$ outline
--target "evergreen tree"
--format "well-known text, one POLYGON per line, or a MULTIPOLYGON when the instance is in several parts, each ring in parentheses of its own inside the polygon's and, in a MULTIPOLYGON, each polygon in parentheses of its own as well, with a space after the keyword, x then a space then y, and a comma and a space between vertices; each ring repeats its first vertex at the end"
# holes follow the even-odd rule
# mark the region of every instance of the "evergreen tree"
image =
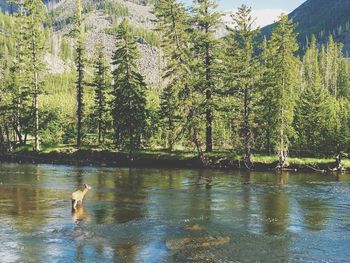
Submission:
POLYGON ((322 84, 322 85, 328 89, 329 88, 329 84, 330 66, 327 61, 327 54, 326 47, 323 45, 322 44, 320 49, 319 56, 319 61, 320 73, 322 84))
POLYGON ((189 61, 189 31, 188 23, 189 17, 185 9, 184 5, 176 0, 159 0, 155 7, 155 14, 157 18, 157 29, 161 34, 162 38, 162 50, 164 54, 166 65, 164 69, 163 79, 166 84, 161 96, 161 103, 160 116, 165 125, 163 126, 166 131, 166 145, 170 151, 176 142, 176 138, 178 138, 183 130, 183 120, 186 115, 184 108, 184 102, 186 91, 189 88, 191 75, 189 61))
POLYGON ((227 39, 228 45, 226 53, 225 73, 227 85, 229 86, 230 94, 234 94, 239 99, 240 119, 240 127, 241 135, 244 147, 244 158, 246 165, 251 165, 252 130, 254 109, 257 93, 256 94, 259 78, 259 72, 260 66, 258 57, 255 55, 257 50, 255 39, 259 30, 260 29, 253 29, 255 21, 251 15, 251 9, 243 5, 238 10, 232 17, 234 24, 234 28, 230 30, 230 34, 227 39))
POLYGON ((321 47, 319 57, 320 65, 320 72, 323 86, 327 88, 332 96, 338 98, 341 96, 342 90, 343 81, 345 81, 343 73, 345 69, 346 70, 342 64, 343 55, 342 53, 343 45, 334 42, 332 35, 330 35, 326 47, 323 44, 321 47), (343 79, 338 79, 342 77, 343 79))
POLYGON ((108 108, 107 105, 107 98, 106 98, 109 87, 108 78, 108 72, 109 68, 105 59, 102 45, 97 45, 97 56, 95 60, 94 66, 95 70, 94 79, 93 85, 95 89, 94 108, 93 110, 94 120, 97 124, 98 132, 98 143, 101 144, 104 138, 104 134, 106 130, 106 124, 108 108))
POLYGON ((32 80, 31 84, 33 88, 34 123, 34 140, 33 151, 40 151, 39 128, 39 107, 40 81, 40 74, 43 70, 44 67, 43 62, 43 58, 45 46, 45 38, 43 32, 43 23, 45 18, 46 8, 41 0, 25 0, 24 3, 25 10, 28 22, 27 23, 28 29, 27 27, 29 45, 28 46, 29 50, 28 51, 30 59, 30 71, 32 74, 32 80))
POLYGON ((0 153, 7 151, 12 151, 12 145, 9 136, 9 127, 11 124, 12 117, 12 112, 13 108, 12 103, 13 98, 12 97, 14 94, 10 88, 9 90, 8 81, 8 70, 6 60, 7 62, 8 58, 1 49, 0 52, 0 113, 1 111, 0 118, 0 153), (6 140, 5 138, 6 135, 6 140))
POLYGON ((75 28, 74 32, 76 36, 76 56, 75 61, 77 74, 76 85, 76 89, 77 107, 76 111, 77 119, 77 147, 80 148, 82 143, 82 139, 83 133, 82 129, 84 113, 84 79, 85 57, 85 44, 84 35, 85 31, 82 14, 82 7, 81 2, 82 1, 78 0, 77 8, 75 16, 75 28))
POLYGON ((337 86, 339 87, 338 92, 338 97, 341 98, 345 98, 350 99, 350 73, 349 64, 347 60, 346 59, 342 59, 340 62, 339 69, 338 81, 337 86))
MULTIPOLYGON (((308 46, 307 49, 303 58, 302 73, 302 89, 306 89, 311 86, 314 85, 315 79, 315 75, 317 72, 317 77, 321 77, 319 73, 320 69, 318 61, 320 59, 319 57, 319 53, 317 47, 316 38, 313 34, 309 47, 308 46)), ((323 84, 321 83, 320 83, 321 86, 323 84)), ((319 80, 322 82, 321 79, 319 80)))
POLYGON ((327 45, 327 72, 326 72, 328 79, 328 87, 330 94, 336 98, 338 97, 338 85, 337 87, 338 81, 339 67, 341 58, 342 46, 334 42, 332 35, 330 35, 329 38, 327 45))
POLYGON ((194 28, 192 36, 193 49, 193 53, 196 63, 194 63, 194 72, 196 80, 195 86, 199 91, 203 93, 205 100, 204 107, 206 119, 206 152, 211 152, 213 148, 212 128, 213 120, 213 94, 215 85, 218 84, 218 59, 220 51, 220 42, 214 35, 216 28, 220 22, 221 14, 216 11, 217 5, 214 0, 194 0, 193 15, 193 26, 194 28))
POLYGON ((138 149, 141 144, 141 137, 145 127, 147 118, 145 93, 147 88, 142 76, 138 71, 136 61, 139 56, 139 52, 130 32, 127 21, 124 19, 122 23, 119 25, 117 35, 117 49, 114 54, 112 63, 115 68, 113 72, 114 83, 113 86, 113 99, 112 112, 114 123, 116 143, 118 147, 125 148, 131 151, 138 149))
POLYGON ((72 59, 72 52, 71 47, 66 37, 63 37, 61 40, 59 56, 65 61, 69 61, 67 60, 72 59))
POLYGON ((261 136, 262 146, 268 154, 271 154, 274 147, 273 133, 275 122, 275 109, 273 104, 271 103, 272 101, 274 91, 272 87, 274 86, 273 69, 266 66, 270 58, 269 50, 267 49, 268 43, 267 39, 265 37, 261 46, 261 48, 263 51, 261 55, 262 67, 261 66, 262 73, 262 77, 261 86, 259 92, 261 94, 258 105, 257 109, 259 113, 256 118, 256 121, 261 130, 261 136))
MULTIPOLYGON (((348 100, 348 99, 341 98, 338 102, 339 107, 336 115, 338 118, 339 124, 338 128, 334 134, 334 136, 333 140, 329 143, 333 144, 331 150, 335 145, 336 147, 336 154, 341 153, 339 152, 344 152, 348 153, 350 150, 350 104, 348 100)), ((326 148, 326 150, 329 155, 329 148, 326 148)), ((331 104, 333 107, 335 106, 331 104)), ((335 126, 331 127, 332 128, 335 126)))
POLYGON ((277 149, 279 160, 279 167, 283 168, 288 155, 289 143, 289 139, 293 132, 293 128, 292 124, 294 116, 294 111, 297 88, 299 84, 299 60, 294 54, 298 49, 298 45, 296 41, 296 35, 294 32, 296 26, 291 19, 290 21, 287 16, 281 16, 276 26, 268 43, 264 56, 266 61, 265 81, 265 89, 263 94, 267 109, 264 109, 265 112, 269 111, 269 123, 273 124, 272 136, 277 149))
POLYGON ((303 67, 304 77, 303 76, 304 87, 297 104, 295 119, 295 126, 297 133, 299 147, 305 150, 309 150, 313 152, 321 152, 327 138, 327 128, 330 123, 328 118, 330 117, 329 113, 331 112, 329 101, 329 97, 327 89, 322 84, 319 67, 318 58, 319 60, 318 50, 316 44, 316 38, 313 36, 310 46, 307 50, 304 57, 303 67))
POLYGON ((21 145, 26 142, 26 135, 33 130, 32 100, 31 96, 32 92, 31 84, 33 75, 30 71, 30 50, 28 18, 26 14, 26 9, 24 1, 18 1, 13 3, 18 6, 18 12, 12 15, 15 23, 14 31, 13 32, 15 48, 14 57, 13 61, 8 60, 8 63, 10 70, 9 74, 11 75, 9 84, 9 88, 13 94, 12 98, 11 117, 12 126, 21 145), (23 139, 21 134, 25 134, 23 139))

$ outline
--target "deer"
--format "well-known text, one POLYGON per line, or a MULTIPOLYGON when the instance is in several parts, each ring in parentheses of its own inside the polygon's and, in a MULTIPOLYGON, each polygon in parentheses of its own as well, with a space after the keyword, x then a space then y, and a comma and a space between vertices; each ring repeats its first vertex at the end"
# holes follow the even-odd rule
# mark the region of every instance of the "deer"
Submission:
POLYGON ((71 196, 72 204, 72 209, 74 210, 78 209, 76 207, 79 201, 82 206, 83 199, 86 194, 88 191, 88 190, 92 189, 92 187, 86 184, 84 184, 84 189, 82 190, 77 190, 73 192, 71 196))

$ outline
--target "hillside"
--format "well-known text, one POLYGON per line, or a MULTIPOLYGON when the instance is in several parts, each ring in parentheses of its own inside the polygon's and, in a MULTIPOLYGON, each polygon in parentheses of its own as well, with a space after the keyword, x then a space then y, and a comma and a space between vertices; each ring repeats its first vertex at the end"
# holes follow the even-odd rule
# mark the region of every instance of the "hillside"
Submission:
MULTIPOLYGON (((154 25, 152 20, 156 19, 151 12, 152 10, 151 1, 143 0, 126 1, 124 0, 103 0, 99 1, 89 0, 82 0, 86 32, 86 41, 87 55, 88 59, 93 59, 95 48, 97 44, 102 44, 105 49, 106 57, 110 59, 116 47, 115 34, 117 26, 125 17, 129 20, 141 54, 139 61, 140 68, 147 82, 151 86, 157 86, 159 82, 159 54, 158 50, 159 42, 157 34, 153 31, 154 25)), ((74 26, 73 20, 76 4, 76 0, 45 0, 49 12, 47 24, 52 28, 50 35, 50 51, 45 58, 51 73, 56 73, 60 74, 71 70, 73 63, 73 59, 72 52, 74 43, 74 39, 70 33, 74 26), (64 60, 61 55, 64 48, 68 49, 68 54, 64 60)), ((5 0, 1 0, 0 4, 3 10, 11 12, 15 9, 5 0)))
MULTIPOLYGON (((288 15, 299 25, 297 30, 299 34, 298 39, 303 49, 313 33, 316 36, 320 43, 325 43, 331 33, 336 41, 344 43, 344 52, 348 57, 350 54, 350 0, 308 0, 288 15)), ((270 25, 262 29, 262 31, 265 35, 269 35, 274 25, 270 25)))

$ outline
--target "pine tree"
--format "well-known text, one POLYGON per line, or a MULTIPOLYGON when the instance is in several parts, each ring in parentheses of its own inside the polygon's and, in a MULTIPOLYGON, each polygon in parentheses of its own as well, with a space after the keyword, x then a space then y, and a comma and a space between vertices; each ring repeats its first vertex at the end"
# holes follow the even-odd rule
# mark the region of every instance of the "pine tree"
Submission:
POLYGON ((9 66, 11 76, 9 86, 9 88, 13 94, 12 101, 13 106, 11 110, 12 114, 11 115, 13 129, 16 133, 20 144, 24 144, 26 140, 26 136, 31 130, 33 120, 32 115, 31 89, 32 75, 30 71, 29 46, 28 18, 26 15, 24 3, 23 1, 14 2, 18 7, 18 12, 13 15, 13 19, 15 23, 14 32, 13 31, 15 47, 14 58, 12 62, 6 64, 11 66, 9 66), (25 135, 23 140, 22 136, 23 132, 25 135))
POLYGON ((6 124, 7 118, 6 119, 7 108, 5 96, 6 91, 5 82, 5 65, 6 65, 5 61, 5 57, 1 49, 0 52, 0 110, 2 114, 1 113, 0 120, 0 153, 1 153, 5 152, 6 148, 5 143, 4 128, 6 124))
POLYGON ((204 107, 206 119, 206 152, 211 152, 213 148, 212 128, 213 120, 213 93, 215 84, 217 84, 218 76, 217 67, 220 48, 220 42, 214 35, 215 28, 220 22, 221 14, 215 11, 217 5, 214 0, 194 0, 193 15, 193 24, 194 28, 192 36, 193 50, 193 54, 197 63, 194 64, 194 74, 196 74, 197 81, 194 85, 203 93, 205 100, 204 107))
POLYGON ((12 97, 14 94, 11 89, 9 89, 8 83, 9 75, 9 71, 7 67, 8 63, 6 63, 8 56, 0 49, 0 110, 1 114, 0 117, 0 153, 7 151, 11 151, 12 147, 8 131, 11 124, 12 118, 13 118, 12 113, 13 108, 12 103, 13 98, 12 97), (5 136, 7 137, 5 140, 5 136))
POLYGON ((246 165, 251 165, 252 130, 254 109, 254 105, 256 100, 260 66, 258 57, 255 55, 257 50, 255 39, 258 33, 259 29, 253 29, 255 20, 251 15, 251 9, 244 5, 243 4, 232 17, 234 24, 234 28, 230 30, 230 34, 227 39, 227 46, 225 66, 226 71, 225 74, 227 80, 226 81, 229 88, 229 93, 237 97, 239 101, 240 117, 241 122, 240 127, 241 135, 244 147, 244 158, 246 165))
POLYGON ((263 143, 263 147, 268 154, 271 154, 274 146, 273 133, 275 122, 275 110, 274 106, 271 102, 274 94, 273 85, 274 85, 273 70, 272 68, 267 67, 267 63, 271 57, 270 52, 267 47, 268 46, 268 42, 266 38, 264 38, 261 47, 263 51, 261 55, 262 67, 262 77, 261 86, 259 91, 260 95, 258 111, 261 113, 257 115, 257 123, 261 129, 261 133, 263 143))
POLYGON ((314 152, 322 152, 322 147, 327 146, 324 144, 327 139, 327 127, 329 123, 329 111, 331 113, 329 96, 326 87, 323 86, 320 74, 319 59, 319 53, 316 44, 316 38, 313 37, 310 45, 305 54, 303 64, 303 76, 304 87, 297 104, 295 118, 295 125, 300 148, 314 152))
POLYGON ((322 45, 321 48, 319 58, 320 56, 320 72, 322 80, 323 85, 328 89, 331 95, 337 98, 339 97, 339 89, 342 87, 338 87, 342 60, 343 55, 342 54, 343 45, 335 43, 331 34, 328 39, 327 46, 322 45))
POLYGON ((320 49, 319 56, 319 61, 320 73, 322 84, 322 85, 328 89, 330 80, 329 77, 330 73, 330 66, 327 61, 327 54, 326 47, 323 45, 322 44, 320 49))
POLYGON ((296 35, 294 32, 296 25, 286 16, 281 16, 276 26, 268 43, 264 56, 266 61, 265 81, 265 89, 263 95, 266 103, 265 107, 269 107, 269 110, 264 110, 270 112, 269 117, 271 118, 269 122, 273 124, 272 136, 277 149, 279 160, 279 167, 283 169, 288 153, 290 136, 293 132, 292 124, 294 116, 294 111, 297 88, 299 84, 299 59, 294 54, 299 48, 296 39, 296 35))
POLYGON ((328 69, 326 73, 328 73, 327 76, 329 79, 329 85, 328 87, 330 94, 336 98, 338 97, 338 74, 340 62, 342 46, 335 43, 333 38, 330 34, 329 39, 327 45, 327 63, 328 69))
POLYGON ((117 35, 117 49, 114 54, 112 63, 115 68, 113 72, 114 83, 113 86, 113 98, 112 113, 114 122, 115 136, 117 146, 132 151, 141 147, 141 138, 146 122, 147 117, 145 93, 147 88, 142 76, 138 71, 136 61, 139 56, 139 53, 135 42, 132 37, 127 21, 124 19, 122 23, 119 25, 117 35))
POLYGON ((66 37, 63 37, 61 40, 60 46, 60 50, 59 54, 61 58, 65 61, 72 59, 72 52, 71 47, 66 37))
POLYGON ((179 3, 175 0, 159 0, 155 7, 155 14, 157 18, 157 29, 161 35, 162 45, 161 45, 166 64, 163 74, 164 83, 166 84, 161 96, 161 103, 160 116, 165 125, 167 144, 168 149, 171 150, 176 142, 176 138, 178 138, 184 129, 183 119, 187 117, 184 107, 184 102, 186 91, 189 88, 191 75, 189 63, 189 30, 188 23, 189 17, 183 4, 179 3))
POLYGON ((82 14, 82 7, 81 2, 82 1, 78 0, 76 13, 75 16, 75 28, 74 32, 76 36, 76 56, 75 61, 77 74, 76 85, 77 111, 76 109, 77 121, 77 147, 80 148, 82 143, 82 139, 83 133, 82 129, 84 113, 84 79, 85 57, 85 52, 84 31, 85 31, 82 14))
POLYGON ((343 59, 340 61, 339 70, 338 81, 337 86, 339 87, 338 90, 338 97, 341 98, 345 98, 350 99, 350 73, 349 64, 347 60, 343 59))
POLYGON ((30 59, 30 70, 32 74, 32 79, 33 95, 34 117, 34 140, 33 151, 40 151, 39 126, 39 107, 40 81, 40 74, 43 70, 44 67, 43 62, 43 58, 45 46, 45 38, 43 32, 43 23, 45 18, 46 8, 41 0, 25 0, 24 5, 27 18, 27 27, 29 45, 28 46, 28 51, 30 59))
MULTIPOLYGON (((320 72, 319 62, 318 64, 319 57, 319 53, 317 48, 316 37, 313 35, 309 46, 306 51, 303 60, 302 70, 303 80, 303 88, 307 88, 313 85, 315 81, 315 74, 317 73, 319 78, 320 77, 319 70, 320 72)), ((319 84, 322 85, 322 83, 319 84)))
POLYGON ((93 112, 95 122, 97 123, 98 131, 98 142, 100 145, 103 141, 104 135, 106 128, 106 122, 108 109, 107 104, 107 94, 109 86, 108 79, 108 72, 109 68, 105 59, 102 45, 98 45, 96 51, 97 49, 97 56, 95 60, 94 66, 95 70, 93 85, 95 89, 94 106, 93 112))

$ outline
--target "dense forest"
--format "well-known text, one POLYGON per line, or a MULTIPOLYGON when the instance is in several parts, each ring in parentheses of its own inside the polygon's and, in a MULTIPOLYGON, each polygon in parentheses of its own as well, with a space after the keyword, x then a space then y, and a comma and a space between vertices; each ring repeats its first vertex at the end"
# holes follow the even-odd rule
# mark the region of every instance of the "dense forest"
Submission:
POLYGON ((34 151, 40 152, 42 145, 73 145, 79 149, 85 147, 132 152, 142 149, 158 149, 195 151, 204 163, 206 153, 219 150, 228 150, 245 161, 247 166, 251 165, 253 154, 277 154, 280 167, 284 167, 288 156, 333 156, 339 153, 350 151, 350 72, 348 60, 343 57, 341 44, 336 43, 330 35, 326 45, 320 45, 315 36, 311 38, 305 51, 301 52, 297 42, 296 24, 286 16, 282 15, 274 27, 269 38, 264 38, 256 26, 249 7, 241 6, 232 17, 233 27, 227 28, 228 34, 223 38, 218 38, 215 33, 221 22, 221 13, 217 11, 217 3, 212 0, 195 0, 189 9, 178 0, 157 0, 154 6, 156 30, 143 32, 135 29, 127 20, 127 10, 110 6, 110 13, 119 12, 122 20, 116 18, 114 32, 116 48, 112 58, 106 57, 102 43, 96 43, 94 58, 87 58, 84 16, 89 9, 78 1, 74 17, 69 18, 75 23, 69 34, 75 38, 74 46, 63 38, 60 44, 60 55, 63 60, 72 60, 71 67, 75 70, 59 74, 48 73, 43 57, 54 49, 55 41, 51 36, 53 26, 60 26, 52 20, 54 14, 49 12, 41 0, 17 1, 17 13, 0 13, 0 111, 0 151, 10 152, 25 145, 32 145, 34 151), (137 64, 140 54, 136 43, 141 39, 158 47, 161 51, 162 77, 157 86, 148 86, 137 64))

